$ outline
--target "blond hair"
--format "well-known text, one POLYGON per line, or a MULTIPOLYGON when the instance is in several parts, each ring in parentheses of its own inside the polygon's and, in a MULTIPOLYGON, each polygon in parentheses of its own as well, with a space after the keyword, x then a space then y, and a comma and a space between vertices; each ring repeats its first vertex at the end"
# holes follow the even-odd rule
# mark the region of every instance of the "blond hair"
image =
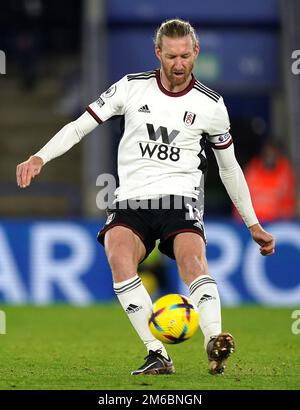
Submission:
POLYGON ((193 47, 197 46, 200 43, 197 36, 195 30, 188 21, 186 21, 179 19, 172 19, 166 21, 162 23, 160 27, 157 29, 154 41, 156 47, 161 48, 162 46, 162 38, 164 35, 168 37, 175 38, 180 38, 185 36, 190 35, 193 43, 193 47))

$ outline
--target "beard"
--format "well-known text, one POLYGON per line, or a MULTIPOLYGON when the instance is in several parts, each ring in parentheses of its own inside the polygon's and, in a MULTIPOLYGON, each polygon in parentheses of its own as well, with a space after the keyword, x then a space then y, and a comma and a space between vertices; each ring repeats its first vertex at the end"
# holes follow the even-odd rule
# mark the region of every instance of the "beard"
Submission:
POLYGON ((164 73, 172 88, 176 86, 179 86, 187 82, 191 74, 193 68, 192 64, 184 69, 178 70, 171 69, 167 67, 162 63, 162 67, 164 71, 164 73))

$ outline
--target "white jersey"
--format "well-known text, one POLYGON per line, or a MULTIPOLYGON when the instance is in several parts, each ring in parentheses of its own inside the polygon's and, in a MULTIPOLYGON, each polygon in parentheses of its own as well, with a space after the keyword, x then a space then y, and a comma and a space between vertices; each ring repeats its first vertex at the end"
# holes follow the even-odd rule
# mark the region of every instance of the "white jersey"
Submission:
POLYGON ((87 111, 100 123, 105 121, 115 116, 123 116, 123 130, 118 150, 118 170, 120 185, 116 193, 117 201, 134 198, 150 198, 167 194, 182 195, 197 198, 205 166, 204 142, 207 138, 214 149, 226 148, 233 142, 229 132, 230 125, 227 110, 221 96, 202 84, 193 77, 187 88, 181 92, 175 93, 166 90, 161 83, 159 70, 127 75, 113 85, 94 102, 87 107, 87 111))
POLYGON ((206 140, 211 144, 218 164, 220 177, 231 199, 248 227, 258 223, 252 204, 248 187, 242 171, 236 159, 231 137, 229 133, 229 121, 226 108, 221 96, 203 85, 193 77, 188 87, 180 93, 173 93, 165 90, 160 81, 159 71, 151 71, 146 73, 128 75, 115 84, 88 107, 86 112, 74 121, 67 124, 52 137, 35 155, 40 157, 44 164, 63 154, 96 128, 98 124, 114 116, 122 116, 124 129, 119 146, 118 168, 121 186, 117 189, 117 201, 128 199, 151 199, 158 196, 171 194, 188 196, 203 201, 203 173, 207 164, 203 148, 206 140))

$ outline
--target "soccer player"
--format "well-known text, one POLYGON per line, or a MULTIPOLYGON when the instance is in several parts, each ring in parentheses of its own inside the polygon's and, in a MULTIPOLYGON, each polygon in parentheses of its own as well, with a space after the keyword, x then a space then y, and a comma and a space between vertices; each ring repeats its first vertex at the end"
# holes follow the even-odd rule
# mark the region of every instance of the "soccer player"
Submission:
POLYGON ((220 300, 215 279, 209 274, 205 252, 206 242, 203 223, 203 191, 206 162, 204 148, 206 141, 212 148, 218 164, 222 181, 254 240, 259 244, 261 255, 273 255, 275 245, 273 237, 261 227, 253 209, 248 188, 240 167, 235 157, 232 137, 229 132, 230 125, 226 107, 221 96, 198 81, 192 74, 193 67, 199 52, 199 43, 193 27, 186 21, 176 19, 163 22, 155 34, 155 53, 160 63, 160 69, 125 76, 100 95, 99 99, 88 106, 86 112, 73 122, 66 125, 39 151, 17 167, 16 173, 18 186, 26 188, 47 162, 64 153, 101 123, 116 115, 123 117, 123 129, 118 152, 118 172, 120 181, 114 205, 108 212, 108 218, 98 237, 99 242, 104 245, 113 276, 114 290, 123 308, 148 351, 144 365, 131 373, 135 375, 175 373, 173 363, 162 343, 153 337, 148 327, 147 319, 152 307, 152 302, 137 273, 138 264, 154 249, 156 239, 160 239, 159 249, 163 253, 176 260, 181 278, 189 286, 190 297, 200 312, 200 326, 204 336, 204 344, 208 357, 209 369, 212 374, 223 373, 228 356, 234 351, 235 345, 232 335, 222 331, 220 300))

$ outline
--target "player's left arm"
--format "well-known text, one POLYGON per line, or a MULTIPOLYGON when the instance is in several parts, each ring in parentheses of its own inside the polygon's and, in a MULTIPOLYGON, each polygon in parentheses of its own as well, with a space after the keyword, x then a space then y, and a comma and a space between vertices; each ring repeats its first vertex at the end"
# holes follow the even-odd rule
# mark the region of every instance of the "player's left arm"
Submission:
POLYGON ((265 256, 274 254, 275 250, 275 241, 272 235, 265 231, 260 225, 255 213, 252 203, 249 189, 242 170, 235 156, 233 142, 230 146, 224 149, 213 149, 219 168, 219 173, 222 181, 231 199, 249 230, 254 241, 260 245, 260 253, 265 256))
POLYGON ((275 250, 275 241, 272 235, 265 231, 259 223, 253 207, 248 186, 242 170, 236 159, 232 137, 229 132, 230 124, 227 110, 222 98, 220 98, 217 104, 209 126, 207 130, 208 140, 212 148, 218 164, 220 177, 231 199, 238 211, 244 222, 249 229, 253 240, 260 245, 260 253, 265 256, 274 254, 275 250))

